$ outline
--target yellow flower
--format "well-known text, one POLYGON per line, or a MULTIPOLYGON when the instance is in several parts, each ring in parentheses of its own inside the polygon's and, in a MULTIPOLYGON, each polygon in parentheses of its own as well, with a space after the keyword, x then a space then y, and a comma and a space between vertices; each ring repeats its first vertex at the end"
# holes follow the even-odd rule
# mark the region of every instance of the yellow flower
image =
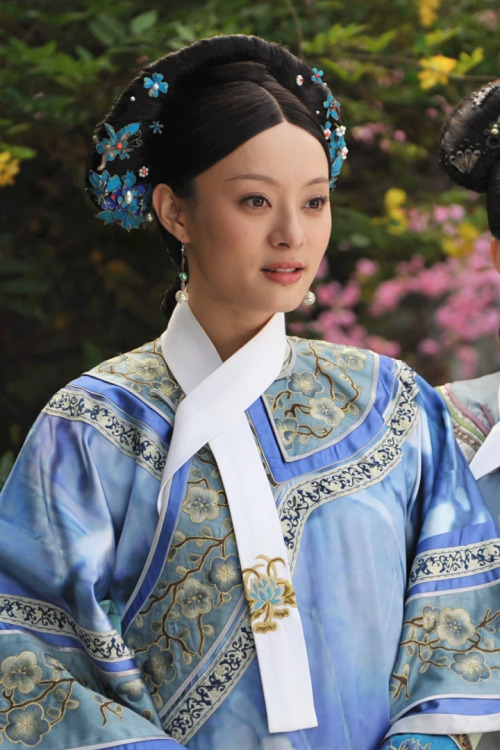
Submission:
POLYGON ((390 188, 386 193, 384 198, 385 208, 388 215, 390 215, 393 211, 398 209, 406 202, 407 196, 405 191, 401 189, 397 188, 390 188))
POLYGON ((13 158, 12 155, 9 151, 0 152, 0 187, 14 184, 14 177, 20 172, 20 164, 19 159, 13 158))
POLYGON ((430 58, 420 60, 420 64, 423 69, 417 74, 420 81, 420 85, 422 89, 427 89, 439 84, 446 84, 448 81, 448 76, 455 67, 458 62, 454 59, 441 55, 437 55, 430 58))
POLYGON ((469 222, 462 222, 457 229, 457 236, 444 238, 441 244, 445 253, 453 257, 464 257, 472 253, 475 248, 475 241, 480 234, 474 225, 469 222))
POLYGON ((437 15, 437 11, 439 8, 440 0, 419 0, 418 9, 420 21, 423 26, 428 27, 432 25, 436 19, 437 15))
POLYGON ((406 193, 404 190, 397 188, 391 188, 386 192, 384 200, 386 213, 390 221, 388 231, 393 234, 401 234, 407 230, 408 222, 405 214, 401 207, 406 201, 407 197, 406 193))
POLYGON ((479 236, 479 232, 475 226, 471 222, 464 221, 459 225, 458 230, 459 236, 463 238, 467 242, 473 242, 479 236))

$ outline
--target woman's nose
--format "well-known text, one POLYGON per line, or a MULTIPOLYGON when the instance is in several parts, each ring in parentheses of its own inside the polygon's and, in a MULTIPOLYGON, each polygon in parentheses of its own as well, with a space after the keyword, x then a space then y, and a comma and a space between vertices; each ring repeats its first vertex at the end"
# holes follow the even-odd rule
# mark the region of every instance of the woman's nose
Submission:
POLYGON ((299 217, 293 212, 287 211, 278 217, 274 225, 270 234, 270 242, 274 247, 297 248, 304 244, 305 240, 305 236, 303 227, 299 217))

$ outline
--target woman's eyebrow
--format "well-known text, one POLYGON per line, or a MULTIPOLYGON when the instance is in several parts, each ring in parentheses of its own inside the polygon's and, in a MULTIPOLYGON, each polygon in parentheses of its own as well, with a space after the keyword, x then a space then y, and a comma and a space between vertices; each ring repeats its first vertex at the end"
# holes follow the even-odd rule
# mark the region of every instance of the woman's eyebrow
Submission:
MULTIPOLYGON (((274 185, 279 185, 279 182, 275 180, 271 177, 267 175, 260 174, 254 173, 246 173, 233 176, 225 179, 225 181, 245 180, 251 180, 263 182, 274 185)), ((319 184, 323 183, 328 184, 329 182, 328 178, 322 176, 320 177, 314 178, 307 182, 304 186, 309 186, 315 184, 319 184)))

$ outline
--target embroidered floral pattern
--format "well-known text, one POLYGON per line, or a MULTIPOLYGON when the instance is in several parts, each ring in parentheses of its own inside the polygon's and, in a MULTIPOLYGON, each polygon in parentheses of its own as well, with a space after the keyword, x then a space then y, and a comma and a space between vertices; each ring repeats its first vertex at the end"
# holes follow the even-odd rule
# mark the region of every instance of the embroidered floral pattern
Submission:
POLYGON ((210 587, 200 583, 196 578, 189 578, 186 582, 179 590, 177 597, 177 602, 181 609, 183 615, 189 619, 195 619, 202 615, 207 614, 212 608, 212 592, 210 587))
POLYGON ((39 744, 43 736, 47 734, 50 730, 50 725, 44 717, 44 712, 40 705, 35 704, 23 708, 11 710, 7 715, 7 724, 5 728, 5 734, 10 741, 22 744, 29 747, 33 747, 39 744))
POLYGON ((170 404, 172 409, 172 416, 177 404, 181 399, 183 394, 179 386, 168 369, 161 353, 160 340, 158 339, 133 351, 120 355, 101 364, 89 372, 123 385, 150 401, 154 403, 158 398, 170 404))
POLYGON ((475 621, 464 608, 435 607, 425 604, 419 612, 404 622, 400 656, 396 669, 392 676, 391 689, 394 700, 412 697, 412 676, 431 670, 446 669, 453 673, 461 680, 472 683, 490 679, 495 671, 500 673, 498 658, 500 654, 500 647, 493 637, 498 631, 500 624, 500 610, 492 612, 489 608, 479 621, 475 621))
MULTIPOLYGON (((49 653, 29 651, 25 650, 4 659, 0 666, 1 705, 0 710, 0 744, 4 740, 27 747, 35 747, 65 719, 71 724, 71 718, 66 714, 83 708, 80 699, 82 688, 80 682, 67 671, 60 661, 49 653)), ((102 727, 106 726, 111 716, 117 717, 121 721, 124 708, 89 688, 89 683, 82 679, 85 686, 84 691, 99 707, 93 717, 89 712, 87 703, 85 709, 87 721, 101 721, 102 727)), ((54 736, 54 742, 60 747, 59 741, 54 736)))
POLYGON ((176 671, 173 665, 174 659, 173 654, 168 649, 162 649, 155 643, 149 651, 147 660, 143 664, 142 670, 144 674, 150 678, 154 686, 162 686, 165 681, 169 682, 175 678, 176 671))
POLYGON ((287 578, 280 578, 278 574, 278 566, 286 569, 285 562, 280 558, 271 559, 263 555, 259 555, 257 559, 264 561, 242 571, 245 594, 250 608, 250 619, 253 624, 253 630, 257 633, 265 633, 278 630, 278 620, 289 616, 291 607, 297 607, 295 593, 291 581, 287 578))
POLYGON ((7 657, 0 666, 2 674, 0 681, 3 686, 8 690, 13 690, 17 689, 20 693, 26 694, 32 691, 37 683, 41 680, 42 675, 42 671, 37 664, 37 660, 35 654, 28 651, 24 651, 18 656, 7 657))
POLYGON ((212 453, 205 447, 192 460, 184 499, 181 504, 177 524, 169 550, 167 562, 154 591, 129 628, 127 641, 135 651, 138 662, 148 683, 155 706, 159 711, 167 710, 169 700, 199 660, 208 656, 214 646, 221 627, 230 617, 236 606, 242 607, 242 580, 237 549, 222 481, 212 453))
POLYGON ((457 648, 464 645, 475 634, 475 629, 471 621, 469 614, 463 609, 455 609, 445 608, 440 613, 436 622, 436 631, 439 638, 447 642, 453 648, 457 648))
POLYGON ((193 523, 200 523, 208 519, 212 520, 216 519, 219 514, 219 494, 214 490, 204 488, 200 486, 190 488, 187 497, 182 506, 183 511, 189 514, 190 518, 193 523))
POLYGON ((472 652, 465 654, 457 654, 453 655, 452 662, 450 669, 468 682, 476 683, 480 680, 485 680, 491 678, 491 672, 487 665, 483 654, 476 652, 472 652))
POLYGON ((300 340, 298 354, 305 365, 309 365, 308 369, 299 370, 291 374, 283 388, 283 379, 277 380, 266 394, 266 402, 274 420, 281 445, 288 456, 299 457, 339 439, 355 423, 360 423, 360 419, 370 402, 373 371, 373 362, 366 353, 351 347, 330 345, 321 342, 300 340), (367 387, 360 390, 352 374, 352 370, 358 372, 365 369, 367 378, 367 387))
POLYGON ((207 580, 215 586, 220 593, 227 593, 241 583, 241 574, 239 562, 239 558, 235 555, 230 555, 227 557, 215 557, 212 561, 209 571, 207 575, 207 580))

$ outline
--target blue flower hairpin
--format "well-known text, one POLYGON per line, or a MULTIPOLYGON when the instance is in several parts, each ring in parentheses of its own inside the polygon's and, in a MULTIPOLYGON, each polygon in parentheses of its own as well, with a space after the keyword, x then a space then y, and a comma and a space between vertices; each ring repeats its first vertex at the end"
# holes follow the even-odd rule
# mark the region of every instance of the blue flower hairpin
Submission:
POLYGON ((103 123, 108 135, 108 137, 99 141, 96 136, 95 140, 97 153, 102 155, 101 164, 97 167, 98 171, 103 171, 107 161, 113 161, 117 156, 121 160, 130 158, 128 153, 134 148, 142 145, 140 123, 137 122, 126 125, 117 132, 107 123, 103 123))
POLYGON ((168 83, 163 81, 163 75, 156 72, 152 74, 152 78, 148 77, 145 77, 144 82, 144 88, 148 89, 148 95, 151 97, 157 98, 160 93, 167 93, 168 87, 168 83))
POLYGON ((311 77, 311 81, 314 83, 319 84, 323 84, 322 75, 323 77, 324 73, 323 70, 318 70, 316 67, 312 68, 313 75, 311 77))
POLYGON ((153 121, 149 126, 152 130, 154 135, 155 134, 162 134, 164 126, 160 121, 153 121))
POLYGON ((150 209, 152 192, 151 185, 136 181, 136 176, 129 170, 121 177, 117 175, 111 176, 106 170, 100 175, 95 172, 91 171, 89 175, 89 181, 92 186, 90 190, 94 195, 98 204, 102 210, 96 216, 106 224, 117 223, 128 231, 138 227, 146 221, 145 213, 150 209))
POLYGON ((340 106, 333 96, 331 92, 327 95, 327 99, 323 103, 323 107, 327 109, 326 114, 327 119, 331 118, 335 120, 339 120, 339 112, 340 106))

